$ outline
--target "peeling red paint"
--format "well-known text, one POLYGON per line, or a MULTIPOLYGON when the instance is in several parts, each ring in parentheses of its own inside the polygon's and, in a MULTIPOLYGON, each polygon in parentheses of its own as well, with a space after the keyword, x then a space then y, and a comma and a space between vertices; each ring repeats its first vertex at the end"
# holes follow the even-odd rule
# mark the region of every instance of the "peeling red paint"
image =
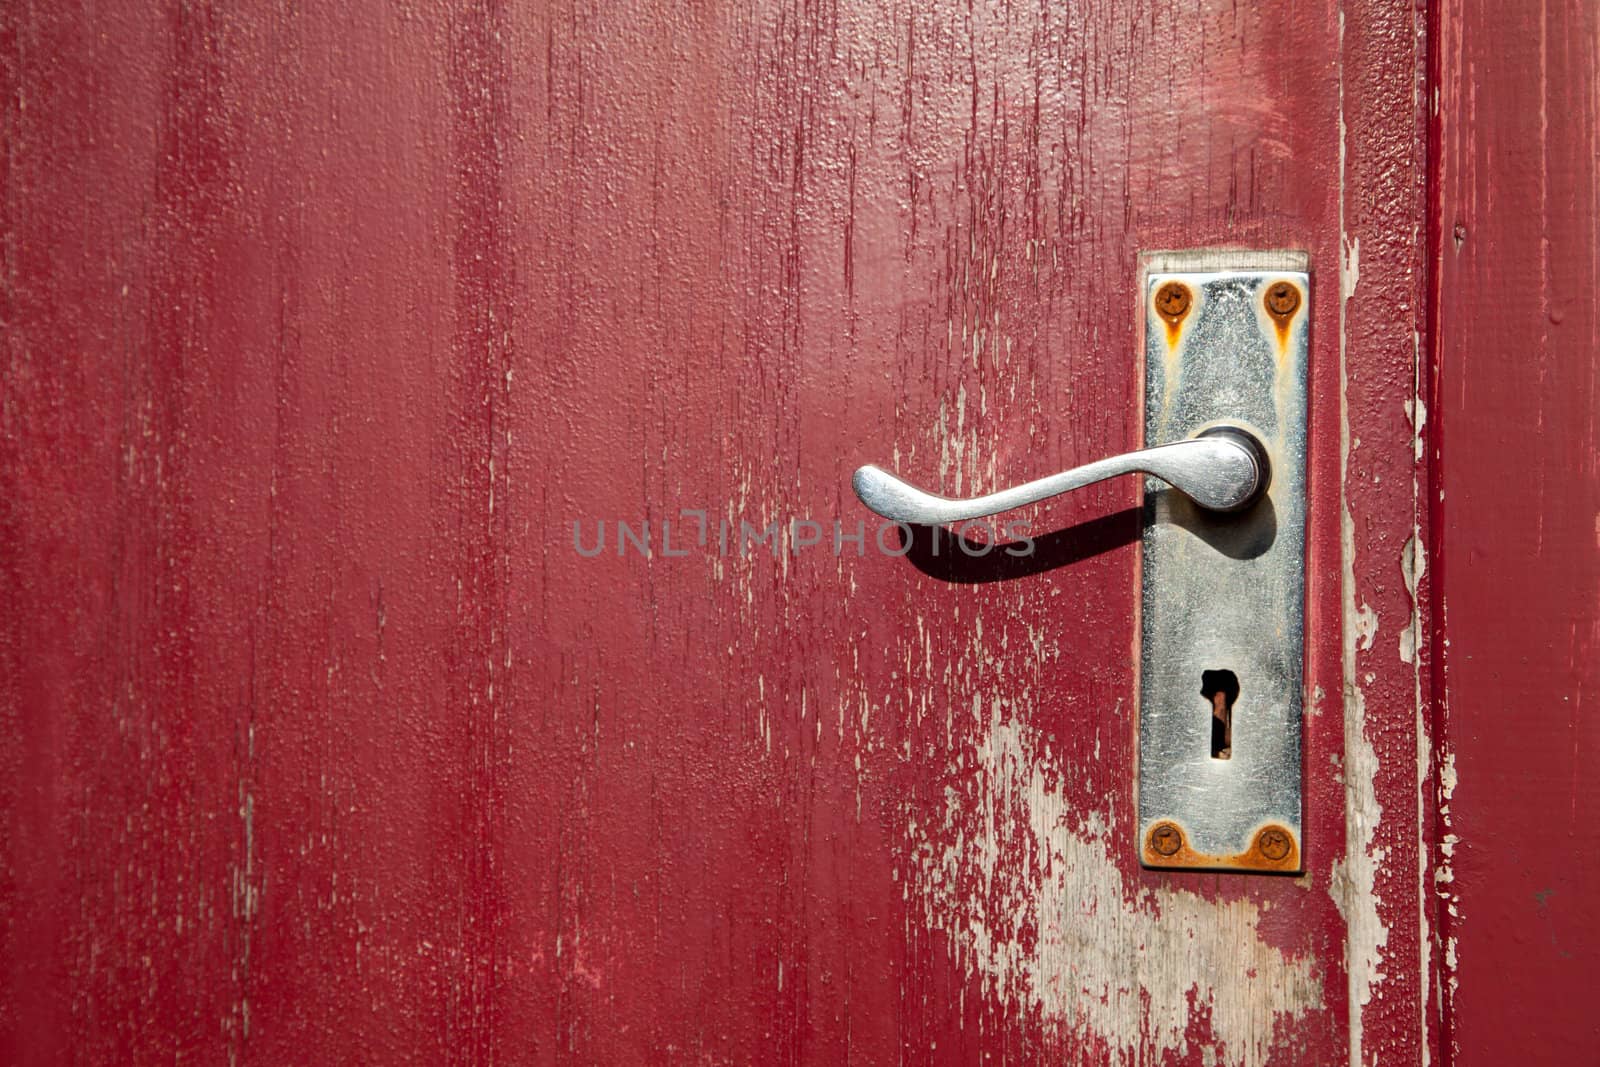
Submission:
POLYGON ((1374 866, 1370 898, 1347 895, 1345 585, 1387 638, 1431 603, 1432 573, 1408 590, 1398 553, 1428 517, 1403 397, 1416 399, 1423 123, 1421 15, 1377 0, 1141 10, 929 4, 656 8, 626 3, 528 6, 423 1, 398 8, 12 3, 0 15, 5 130, 0 438, 0 753, 0 1049, 7 1060, 837 1062, 1309 1062, 1340 1058, 1357 1033, 1364 1062, 1420 1063, 1428 968, 1422 881, 1432 771, 1417 694, 1436 662, 1425 640, 1410 663, 1370 636, 1351 651, 1380 817, 1357 842, 1374 866), (847 492, 852 467, 890 454, 958 493, 1034 477, 1132 447, 1139 435, 1136 255, 1156 248, 1307 248, 1314 270, 1309 596, 1306 735, 1305 877, 1249 878, 1142 870, 1132 826, 1136 484, 1106 484, 1034 510, 1037 566, 988 582, 979 562, 936 573, 867 553, 576 555, 572 521, 664 522, 865 518, 847 492), (1344 953, 1351 904, 1384 926, 1381 992, 1351 1006, 1344 953), (1334 279, 1359 246, 1361 280, 1343 301, 1334 279))

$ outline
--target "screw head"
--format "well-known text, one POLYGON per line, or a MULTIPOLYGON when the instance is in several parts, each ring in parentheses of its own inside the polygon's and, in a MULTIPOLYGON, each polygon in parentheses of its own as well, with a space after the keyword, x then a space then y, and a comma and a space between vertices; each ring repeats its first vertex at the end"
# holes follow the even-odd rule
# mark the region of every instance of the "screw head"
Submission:
POLYGON ((1291 848, 1291 841, 1287 833, 1281 830, 1273 828, 1269 828, 1260 832, 1256 841, 1257 849, 1270 860, 1276 861, 1285 859, 1289 855, 1291 848))
POLYGON ((1300 307, 1301 297, 1297 287, 1286 281, 1280 281, 1269 286, 1266 292, 1265 300, 1268 311, 1277 316, 1290 316, 1300 307))
POLYGON ((1164 856, 1174 855, 1180 848, 1182 844, 1182 835, 1180 830, 1171 823, 1162 823, 1155 826, 1150 832, 1149 841, 1150 848, 1157 853, 1164 856))
POLYGON ((1156 309, 1162 316, 1170 321, 1175 322, 1183 317, 1191 306, 1192 298, 1187 286, 1178 282, 1167 282, 1160 287, 1155 298, 1156 309))

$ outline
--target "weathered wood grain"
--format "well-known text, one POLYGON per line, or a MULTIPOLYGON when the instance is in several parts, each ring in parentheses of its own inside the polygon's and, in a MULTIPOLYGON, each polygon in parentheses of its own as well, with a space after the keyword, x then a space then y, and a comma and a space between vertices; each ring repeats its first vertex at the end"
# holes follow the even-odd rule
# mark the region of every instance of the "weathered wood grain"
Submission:
POLYGON ((1404 577, 1426 519, 1416 439, 1424 188, 1421 13, 1374 1, 1273 3, 494 4, 429 1, 391 6, 17 3, 4 8, 4 564, 0 1046, 11 1060, 1091 1063, 1420 1062, 1427 1046, 1429 761, 1426 584, 1404 577), (1308 249, 1314 278, 1305 878, 1255 879, 1142 871, 1133 844, 1136 485, 1105 485, 1031 511, 1038 533, 1071 528, 1031 572, 995 582, 981 564, 928 571, 868 549, 665 555, 662 522, 854 523, 849 471, 872 459, 956 493, 992 488, 1135 446, 1140 432, 1135 263, 1140 250, 1228 245, 1308 249), (652 523, 654 552, 580 556, 572 523, 652 523))
POLYGON ((1600 864, 1590 843, 1600 819, 1600 790, 1591 771, 1600 733, 1588 712, 1600 683, 1595 664, 1600 556, 1596 366, 1600 343, 1600 102, 1600 12, 1588 2, 1508 6, 1449 0, 1439 8, 1437 125, 1436 338, 1429 439, 1439 474, 1430 505, 1434 527, 1435 688, 1442 731, 1438 876, 1452 1063, 1592 1063, 1600 1031, 1592 999, 1600 953, 1600 864))

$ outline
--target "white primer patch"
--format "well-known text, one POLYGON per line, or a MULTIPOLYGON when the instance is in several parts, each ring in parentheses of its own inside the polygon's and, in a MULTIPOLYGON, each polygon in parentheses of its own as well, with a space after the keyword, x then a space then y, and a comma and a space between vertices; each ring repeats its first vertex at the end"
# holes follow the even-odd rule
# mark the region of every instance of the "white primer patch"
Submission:
POLYGON ((1458 776, 1455 765, 1455 756, 1453 752, 1447 752, 1441 765, 1440 778, 1441 803, 1447 807, 1453 797, 1453 793, 1458 783, 1458 776))
MULTIPOLYGON (((1415 531, 1402 549, 1400 564, 1404 583, 1412 602, 1412 617, 1400 634, 1399 649, 1401 661, 1415 665, 1421 636, 1421 608, 1418 599, 1418 586, 1426 570, 1426 553, 1421 540, 1415 531)), ((1425 779, 1426 766, 1421 769, 1425 779)))
POLYGON ((1360 239, 1344 235, 1341 244, 1340 283, 1341 302, 1348 300, 1354 293, 1359 282, 1360 270, 1360 239))
POLYGON ((1349 623, 1357 640, 1357 650, 1368 651, 1372 646, 1378 630, 1379 622, 1376 612, 1363 601, 1354 611, 1349 623))
MULTIPOLYGON (((1355 604, 1353 522, 1347 510, 1343 514, 1345 627, 1343 656, 1345 720, 1345 756, 1344 777, 1346 800, 1347 855, 1334 863, 1331 887, 1335 902, 1347 925, 1347 957, 1353 1006, 1370 1004, 1374 988, 1386 978, 1381 968, 1389 930, 1379 914, 1375 883, 1387 851, 1375 845, 1376 830, 1383 814, 1374 786, 1379 766, 1374 748, 1366 733, 1365 697, 1356 679, 1355 659, 1360 628, 1355 604)), ((1357 1030, 1351 1051, 1351 1063, 1363 1063, 1357 1030)))
POLYGON ((1045 741, 1028 727, 1002 718, 1000 700, 991 701, 984 735, 963 767, 963 782, 947 788, 943 827, 934 833, 912 825, 913 907, 921 906, 926 927, 946 932, 963 967, 999 999, 1039 1012, 1050 1027, 1105 1043, 1115 1064, 1130 1064, 1190 1053, 1189 1029, 1192 1015, 1208 1019, 1214 1043, 1200 1050, 1209 1064, 1256 1065, 1266 1062, 1277 1025, 1291 1029, 1296 1019, 1322 1005, 1322 976, 1314 958, 1289 958, 1260 936, 1261 908, 1248 898, 1216 902, 1184 889, 1145 889, 1126 881, 1111 850, 1132 846, 1113 831, 1104 812, 1074 810, 1065 798, 1045 741))

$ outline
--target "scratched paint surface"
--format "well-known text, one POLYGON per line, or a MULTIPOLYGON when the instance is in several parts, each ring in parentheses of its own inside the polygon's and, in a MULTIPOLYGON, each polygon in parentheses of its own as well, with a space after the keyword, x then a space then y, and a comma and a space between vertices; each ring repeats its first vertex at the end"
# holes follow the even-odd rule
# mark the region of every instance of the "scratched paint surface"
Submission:
POLYGON ((1439 47, 1438 342, 1429 440, 1439 460, 1438 486, 1430 501, 1435 530, 1434 619, 1441 653, 1433 663, 1442 729, 1437 896, 1442 904, 1442 997, 1449 1015, 1452 1063, 1594 1063, 1600 1028, 1593 995, 1600 952, 1600 866, 1592 846, 1600 808, 1594 765, 1600 734, 1594 715, 1600 550, 1596 353, 1600 351, 1597 140, 1600 16, 1592 3, 1554 2, 1523 7, 1451 1, 1442 5, 1439 47), (1518 1035, 1539 1035, 1531 1047, 1518 1035))
POLYGON ((1179 4, 755 6, 407 4, 391 8, 15 3, 0 13, 4 93, 3 716, 0 1047, 8 1060, 364 1061, 1305 1063, 1364 1057, 1417 1062, 1427 970, 1418 836, 1427 768, 1416 664, 1389 653, 1415 596, 1396 576, 1415 517, 1413 436, 1395 397, 1414 396, 1420 44, 1415 14, 1374 3, 1179 4), (849 471, 872 460, 954 495, 983 491, 1136 446, 1139 432, 1137 253, 1228 244, 1306 250, 1327 284, 1314 287, 1304 878, 1246 879, 1141 870, 1132 847, 1137 487, 1126 479, 1024 513, 1041 539, 1033 560, 890 558, 852 544, 724 556, 694 523, 858 522, 849 471), (651 558, 618 547, 616 521, 654 529, 651 558), (573 521, 612 538, 593 559, 574 551, 573 521))

